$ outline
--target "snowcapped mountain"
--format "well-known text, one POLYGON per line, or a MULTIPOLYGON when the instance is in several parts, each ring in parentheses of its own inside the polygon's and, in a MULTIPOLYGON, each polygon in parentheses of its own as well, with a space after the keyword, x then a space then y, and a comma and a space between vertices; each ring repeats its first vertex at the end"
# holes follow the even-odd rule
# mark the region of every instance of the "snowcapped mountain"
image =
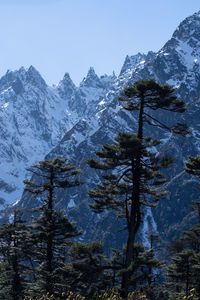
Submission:
POLYGON ((80 111, 80 107, 90 107, 87 111, 88 114, 95 110, 96 103, 102 99, 109 88, 114 77, 108 77, 105 87, 103 87, 103 82, 105 78, 99 79, 92 68, 86 78, 78 89, 69 78, 69 74, 65 74, 63 80, 59 83, 57 87, 48 87, 44 80, 35 68, 32 66, 27 70, 22 67, 17 71, 9 71, 0 80, 0 153, 1 157, 0 168, 1 172, 0 177, 0 201, 1 209, 7 205, 20 199, 23 189, 23 181, 26 176, 26 168, 44 158, 46 154, 54 148, 68 130, 70 130, 82 115, 80 111))
MULTIPOLYGON (((77 221, 84 232, 82 239, 87 240, 91 238, 104 240, 108 247, 112 240, 112 247, 117 246, 124 241, 116 231, 119 225, 117 219, 108 212, 98 217, 92 213, 88 206, 87 190, 92 188, 100 179, 100 173, 89 168, 86 163, 87 159, 94 156, 95 151, 99 150, 103 144, 112 142, 118 131, 128 131, 135 132, 137 127, 137 113, 133 114, 124 110, 118 100, 120 93, 125 86, 133 84, 136 80, 153 78, 162 84, 166 83, 174 85, 177 89, 177 95, 186 101, 187 111, 183 114, 164 114, 156 111, 157 116, 169 123, 178 121, 187 123, 193 131, 186 139, 182 137, 155 130, 155 137, 161 137, 162 143, 158 151, 176 156, 176 161, 170 168, 168 175, 169 179, 166 185, 169 191, 166 200, 161 201, 156 209, 147 211, 144 228, 152 227, 164 236, 172 237, 178 229, 188 225, 192 218, 188 209, 192 201, 196 199, 195 181, 182 170, 188 155, 196 155, 200 150, 200 48, 200 13, 196 13, 183 21, 175 31, 171 38, 158 53, 139 54, 132 56, 127 56, 119 76, 103 76, 99 78, 91 67, 79 87, 75 86, 67 73, 59 84, 53 88, 48 87, 36 70, 32 67, 28 70, 21 69, 16 72, 8 72, 0 81, 1 120, 2 164, 7 160, 7 165, 1 165, 2 170, 7 170, 5 175, 1 175, 3 199, 8 195, 17 195, 16 189, 20 186, 19 180, 25 175, 23 167, 31 164, 39 159, 57 156, 66 157, 82 170, 82 176, 88 182, 83 186, 57 195, 57 206, 65 210, 68 215, 77 221), (5 141, 5 136, 10 136, 9 141, 5 141), (18 170, 18 177, 14 173, 18 170), (19 142, 14 142, 17 137, 19 142), (13 182, 13 191, 9 191, 12 187, 13 182)), ((33 204, 32 199, 26 191, 18 204, 19 207, 30 208, 33 204)), ((153 130, 146 128, 145 134, 153 130)))
POLYGON ((23 181, 25 177, 25 168, 30 166, 30 162, 33 163, 43 158, 46 153, 52 149, 61 138, 64 131, 70 128, 70 122, 66 108, 65 101, 57 97, 53 91, 47 85, 35 68, 31 66, 28 70, 21 68, 20 70, 13 72, 8 71, 5 76, 0 79, 0 117, 1 121, 0 126, 0 141, 1 145, 0 150, 1 159, 0 166, 1 170, 0 181, 0 199, 3 206, 19 199, 23 189, 23 181))

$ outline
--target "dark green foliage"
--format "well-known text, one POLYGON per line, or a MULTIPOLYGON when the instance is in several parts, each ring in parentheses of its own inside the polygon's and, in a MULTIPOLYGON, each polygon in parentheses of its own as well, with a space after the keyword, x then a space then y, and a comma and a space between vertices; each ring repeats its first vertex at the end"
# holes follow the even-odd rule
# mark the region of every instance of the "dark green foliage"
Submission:
MULTIPOLYGON (((167 284, 173 294, 177 296, 184 295, 188 296, 192 288, 196 289, 198 295, 200 295, 200 258, 199 251, 195 251, 197 239, 195 237, 195 244, 191 237, 193 234, 194 227, 187 231, 183 237, 180 241, 179 245, 183 246, 175 248, 173 244, 173 249, 178 251, 176 253, 172 258, 172 263, 166 267, 168 279, 168 283, 167 284), (190 237, 188 240, 188 235, 190 237)), ((197 242, 200 243, 200 235, 197 242)), ((175 244, 178 245, 178 243, 175 244)), ((175 299, 177 298, 172 298, 175 299)))
MULTIPOLYGON (((95 153, 100 157, 100 161, 93 159, 89 160, 88 162, 91 167, 108 171, 106 175, 103 176, 104 180, 103 182, 95 187, 93 191, 89 191, 90 197, 94 198, 95 203, 90 205, 94 210, 96 212, 101 212, 107 209, 116 210, 118 217, 125 218, 125 228, 128 232, 129 237, 126 253, 125 269, 128 269, 131 264, 133 252, 133 246, 136 234, 141 224, 142 216, 141 206, 152 206, 156 205, 157 201, 167 193, 159 190, 158 186, 166 181, 165 180, 164 175, 158 171, 166 166, 172 161, 168 158, 163 158, 159 160, 154 153, 148 150, 158 141, 151 141, 151 138, 140 140, 136 135, 128 133, 119 133, 115 140, 117 141, 112 145, 104 145, 101 152, 95 153), (138 152, 140 156, 138 164, 138 152), (138 175, 140 179, 140 181, 138 185, 138 175)), ((122 276, 122 277, 126 276, 125 271, 122 276)), ((130 272, 128 272, 128 278, 130 278, 130 272)))
POLYGON ((169 131, 180 134, 186 134, 190 132, 187 128, 186 124, 176 123, 169 127, 160 120, 149 114, 149 111, 162 110, 168 112, 183 113, 185 110, 185 102, 179 99, 175 95, 175 90, 172 86, 168 85, 160 85, 153 80, 140 80, 134 83, 134 85, 129 87, 125 88, 121 97, 119 99, 127 104, 123 107, 130 111, 139 110, 139 118, 138 137, 141 138, 143 137, 143 122, 145 122, 152 126, 156 126, 169 131))
POLYGON ((113 266, 109 267, 108 261, 103 254, 103 245, 98 242, 93 242, 85 244, 78 242, 72 245, 68 253, 70 256, 70 262, 66 266, 66 273, 70 274, 69 281, 70 286, 72 290, 79 291, 84 295, 91 298, 95 291, 104 291, 106 288, 111 286, 111 279, 107 271, 113 266))
MULTIPOLYGON (((41 183, 32 182, 28 180, 23 181, 26 185, 25 189, 34 194, 41 194, 48 193, 48 198, 54 189, 59 188, 68 188, 80 185, 80 181, 75 176, 81 172, 77 169, 69 162, 67 162, 67 159, 55 158, 51 160, 40 161, 38 165, 34 165, 27 170, 29 171, 40 179, 41 183)), ((49 198, 44 201, 48 202, 49 198)))
POLYGON ((25 224, 22 219, 22 213, 19 211, 14 211, 14 217, 12 223, 5 224, 0 227, 0 254, 1 258, 0 271, 0 299, 13 300, 19 300, 23 299, 24 295, 24 291, 28 280, 28 276, 30 269, 28 262, 29 262, 30 254, 29 233, 28 228, 25 224))
MULTIPOLYGON (((83 244, 79 242, 73 244, 69 251, 70 261, 66 266, 66 272, 70 273, 69 282, 71 289, 77 292, 78 291, 82 294, 90 298, 94 292, 102 293, 107 288, 119 286, 121 281, 121 277, 126 270, 124 262, 124 253, 126 253, 126 249, 124 248, 123 252, 116 249, 112 249, 112 254, 110 258, 105 257, 103 254, 103 250, 102 245, 98 242, 94 242, 87 244, 83 244)), ((143 288, 147 284, 150 290, 159 276, 159 272, 154 271, 161 268, 162 264, 159 260, 155 259, 153 249, 145 250, 145 247, 140 243, 135 243, 133 254, 134 258, 131 265, 129 266, 130 284, 132 290, 143 288)))
POLYGON ((167 274, 169 278, 169 284, 174 292, 178 294, 182 294, 189 295, 190 288, 195 288, 198 296, 200 295, 200 255, 199 251, 200 239, 200 225, 198 224, 189 230, 185 232, 181 240, 182 241, 183 249, 178 251, 172 259, 172 264, 167 267, 167 274))
MULTIPOLYGON (((162 267, 162 262, 155 258, 153 249, 151 248, 147 250, 145 248, 141 243, 138 242, 134 244, 133 258, 131 263, 128 269, 129 273, 129 283, 130 287, 134 290, 138 290, 144 287, 145 286, 150 286, 155 283, 155 282, 158 276, 159 278, 159 274, 158 270, 162 267), (153 272, 154 269, 154 274, 153 272)), ((119 271, 122 274, 128 270, 124 269, 123 269, 119 271)))
POLYGON ((141 206, 154 206, 160 198, 164 197, 166 193, 165 191, 160 191, 159 186, 160 185, 165 182, 165 177, 159 170, 165 167, 172 161, 167 158, 158 159, 153 152, 148 150, 154 142, 149 139, 145 139, 141 142, 136 135, 128 133, 119 133, 116 138, 116 142, 112 145, 104 145, 101 152, 95 153, 100 157, 100 161, 93 159, 89 160, 88 162, 90 166, 97 169, 101 169, 106 171, 103 177, 104 181, 93 189, 93 191, 89 191, 89 195, 94 199, 94 204, 89 205, 98 213, 102 212, 106 209, 111 209, 117 212, 118 217, 125 219, 125 229, 133 233, 131 237, 133 243, 141 222, 142 215, 141 206), (141 178, 139 194, 139 201, 135 201, 135 191, 137 188, 135 182, 137 182, 137 164, 138 152, 140 152, 141 158, 139 173, 141 178))
MULTIPOLYGON (((177 253, 172 259, 173 263, 166 268, 168 273, 169 281, 169 285, 171 285, 171 288, 177 295, 184 294, 187 296, 189 295, 191 288, 195 288, 198 296, 200 296, 200 222, 194 226, 187 231, 185 231, 183 237, 179 240, 173 243, 169 250, 173 250, 177 253)), ((193 210, 196 209, 199 215, 199 201, 193 206, 193 210)))
POLYGON ((179 295, 184 295, 189 296, 191 289, 194 287, 199 297, 200 293, 200 260, 199 253, 195 252, 191 247, 187 247, 172 257, 172 263, 166 267, 168 279, 167 285, 171 291, 174 296, 177 296, 172 299, 177 299, 179 295))
POLYGON ((63 188, 69 188, 81 184, 75 176, 81 171, 75 169, 71 163, 66 163, 66 159, 55 158, 51 160, 42 161, 37 165, 33 165, 29 170, 38 177, 37 183, 26 180, 26 190, 40 197, 41 205, 39 208, 34 210, 38 215, 33 219, 32 232, 33 254, 35 265, 35 276, 36 280, 30 289, 30 294, 36 295, 41 293, 47 293, 47 292, 56 294, 62 292, 66 286, 64 281, 62 269, 64 268, 66 259, 67 250, 71 244, 71 238, 72 238, 82 233, 76 229, 75 224, 70 222, 66 216, 64 216, 62 211, 56 211, 54 194, 56 189, 63 188))
POLYGON ((161 159, 157 158, 155 153, 149 150, 154 142, 149 139, 139 140, 136 135, 128 133, 119 133, 115 140, 116 142, 111 145, 104 145, 101 152, 96 152, 100 159, 100 161, 93 159, 88 160, 88 164, 93 168, 108 171, 103 177, 104 181, 95 187, 93 191, 89 191, 89 196, 95 199, 95 203, 90 205, 94 210, 96 212, 101 212, 109 208, 119 211, 119 217, 126 217, 127 221, 127 226, 130 222, 131 206, 132 203, 135 184, 134 184, 138 151, 141 155, 140 172, 141 181, 140 188, 140 205, 154 206, 155 203, 167 193, 165 192, 161 192, 158 187, 166 181, 165 177, 159 170, 166 167, 172 160, 166 157, 161 159), (151 195, 152 197, 147 197, 147 195, 151 195))
POLYGON ((186 164, 185 171, 189 173, 190 174, 197 176, 200 181, 200 154, 195 157, 191 157, 190 155, 189 160, 186 164))
POLYGON ((193 269, 193 262, 192 264, 193 258, 193 251, 189 249, 188 250, 184 250, 178 253, 177 254, 177 255, 172 258, 173 264, 169 265, 167 268, 167 276, 171 278, 173 286, 174 292, 178 294, 180 294, 183 290, 186 295, 190 294, 189 293, 189 291, 193 286, 193 278, 194 274, 193 269))

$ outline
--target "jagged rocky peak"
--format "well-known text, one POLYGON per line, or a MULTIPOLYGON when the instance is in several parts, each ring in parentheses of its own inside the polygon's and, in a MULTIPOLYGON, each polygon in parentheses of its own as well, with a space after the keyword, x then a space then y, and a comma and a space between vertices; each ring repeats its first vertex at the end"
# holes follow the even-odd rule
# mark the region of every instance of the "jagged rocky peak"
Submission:
POLYGON ((63 79, 59 82, 58 86, 62 86, 60 85, 68 87, 74 87, 72 88, 76 89, 76 87, 71 78, 69 73, 67 71, 64 75, 63 79))
POLYGON ((75 85, 72 80, 68 72, 67 71, 64 75, 62 82, 64 83, 72 86, 75 87, 75 85))
POLYGON ((58 93, 61 98, 66 100, 71 99, 71 98, 74 94, 76 90, 77 89, 70 76, 69 73, 66 72, 63 78, 59 83, 56 89, 57 89, 58 93))
POLYGON ((111 88, 115 81, 116 81, 117 77, 115 74, 114 70, 112 75, 108 75, 106 74, 100 76, 100 80, 103 86, 107 89, 111 88))
POLYGON ((2 159, 0 165, 0 211, 2 208, 4 198, 6 205, 20 199, 24 187, 23 182, 26 175, 26 168, 38 161, 43 159, 50 149, 54 147, 61 139, 66 131, 72 126, 73 119, 69 119, 66 102, 61 100, 55 90, 47 86, 45 82, 37 70, 32 65, 29 69, 21 68, 16 71, 8 71, 0 80, 0 147, 0 155, 2 159))
POLYGON ((80 87, 89 87, 98 88, 103 87, 101 82, 93 67, 90 67, 89 71, 88 71, 87 75, 80 84, 80 87))
POLYGON ((193 92, 199 84, 200 60, 200 13, 196 13, 182 21, 173 34, 172 37, 156 55, 151 65, 149 65, 148 71, 148 75, 153 75, 156 80, 162 83, 166 83, 174 85, 181 91, 181 97, 185 97, 185 81, 187 81, 188 87, 188 91, 187 98, 189 99, 193 89, 193 92))
POLYGON ((0 82, 0 91, 4 91, 8 89, 13 87, 13 84, 15 87, 15 82, 17 86, 17 82, 18 83, 22 81, 26 72, 25 68, 23 67, 19 68, 21 69, 15 71, 7 70, 6 74, 5 75, 1 77, 0 82))
POLYGON ((47 85, 45 81, 40 74, 36 69, 36 68, 31 65, 28 69, 26 73, 26 80, 33 85, 38 88, 43 88, 47 87, 47 85))
POLYGON ((173 34, 172 38, 167 42, 163 48, 165 50, 169 51, 175 49, 178 51, 181 50, 188 53, 190 55, 195 55, 199 56, 200 44, 200 12, 198 12, 187 18, 183 21, 182 21, 173 34))
POLYGON ((0 79, 0 91, 4 91, 8 89, 8 88, 12 88, 14 92, 18 95, 24 91, 24 86, 30 85, 40 89, 43 89, 47 87, 46 83, 38 71, 32 66, 31 66, 27 69, 23 68, 22 66, 19 70, 13 71, 8 70, 4 76, 0 79))
POLYGON ((187 18, 183 21, 174 33, 173 38, 178 40, 179 42, 179 46, 178 44, 177 50, 182 56, 185 62, 188 69, 197 69, 197 64, 199 67, 200 53, 200 12, 198 12, 187 18))
POLYGON ((190 16, 180 23, 180 24, 173 34, 173 38, 175 38, 183 42, 194 40, 200 41, 200 10, 199 12, 194 14, 191 16, 190 16))
POLYGON ((120 73, 120 77, 121 76, 126 72, 129 70, 133 70, 134 69, 140 65, 140 67, 144 64, 146 60, 152 58, 154 54, 152 51, 149 51, 147 55, 145 54, 138 53, 138 54, 131 56, 127 55, 126 57, 120 73))

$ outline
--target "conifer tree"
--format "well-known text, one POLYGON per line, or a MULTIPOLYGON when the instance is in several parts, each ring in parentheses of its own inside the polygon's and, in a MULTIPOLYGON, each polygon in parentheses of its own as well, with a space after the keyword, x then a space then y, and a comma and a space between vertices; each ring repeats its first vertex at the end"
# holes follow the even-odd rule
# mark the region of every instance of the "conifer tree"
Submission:
POLYGON ((119 99, 125 103, 124 109, 131 111, 139 111, 138 128, 137 135, 139 139, 143 139, 144 122, 152 126, 161 128, 170 132, 184 135, 190 132, 188 129, 186 124, 178 123, 171 125, 166 124, 153 115, 150 111, 155 111, 159 110, 169 112, 181 113, 185 112, 185 102, 177 98, 175 94, 175 90, 172 86, 165 84, 166 85, 161 85, 157 83, 152 79, 150 80, 140 80, 134 83, 134 85, 124 89, 122 94, 119 99))
POLYGON ((101 212, 107 209, 111 209, 117 212, 118 217, 125 219, 125 227, 121 229, 127 229, 129 239, 127 245, 130 249, 125 253, 125 265, 122 277, 128 276, 130 282, 131 273, 130 266, 133 259, 133 254, 134 250, 133 246, 136 234, 142 221, 142 213, 141 206, 155 206, 158 200, 165 196, 166 192, 159 189, 159 186, 165 182, 165 176, 159 171, 163 168, 167 167, 172 160, 166 157, 159 159, 156 157, 156 153, 148 150, 153 145, 157 145, 159 142, 155 140, 147 139, 139 140, 136 135, 128 133, 119 133, 115 140, 117 141, 112 145, 104 145, 101 152, 95 153, 100 157, 100 161, 91 158, 88 162, 91 167, 109 172, 103 176, 104 180, 101 184, 97 185, 89 194, 94 200, 94 204, 89 204, 95 212, 101 212), (134 199, 135 187, 135 170, 139 151, 141 155, 140 179, 140 202, 132 201, 134 199), (129 272, 124 271, 129 267, 129 272), (131 262, 128 265, 127 261, 131 262))
MULTIPOLYGON (((171 86, 167 85, 160 85, 153 80, 140 80, 135 82, 133 86, 128 87, 124 89, 122 97, 120 97, 120 100, 126 103, 125 109, 131 111, 139 110, 138 124, 137 137, 141 142, 143 139, 143 135, 144 127, 145 123, 152 126, 160 128, 175 133, 184 135, 189 133, 186 124, 177 123, 169 126, 157 118, 151 115, 149 111, 155 111, 159 110, 179 113, 183 113, 185 110, 185 102, 177 98, 174 93, 175 91, 171 86)), ((136 208, 138 205, 140 211, 141 201, 141 191, 140 187, 142 182, 141 169, 142 171, 142 154, 139 150, 136 159, 134 174, 134 191, 132 201, 132 203, 136 203, 136 208)), ((136 233, 132 230, 129 234, 127 245, 126 264, 128 268, 131 262, 131 255, 133 248, 133 237, 136 233)), ((122 282, 122 288, 127 295, 128 285, 128 279, 129 275, 125 273, 122 282)), ((133 220, 132 227, 134 227, 135 220, 133 220)), ((139 223, 138 229, 140 225, 139 223)))
POLYGON ((190 174, 196 176, 198 179, 200 184, 200 154, 199 154, 195 157, 191 157, 190 155, 188 162, 186 162, 185 171, 190 174))
POLYGON ((66 261, 67 249, 71 244, 71 238, 78 236, 81 232, 77 230, 74 223, 70 222, 66 216, 64 216, 62 211, 56 211, 55 206, 55 191, 61 188, 69 188, 80 185, 80 182, 76 176, 80 171, 75 169, 73 165, 69 162, 66 162, 66 159, 55 158, 51 160, 40 161, 38 165, 34 165, 28 170, 35 175, 34 177, 35 181, 25 180, 26 187, 25 189, 40 198, 41 206, 34 210, 38 215, 33 218, 32 235, 34 258, 36 265, 36 281, 30 290, 33 296, 44 293, 56 294, 63 291, 65 284, 61 276, 63 267, 66 261))
MULTIPOLYGON (((192 266, 192 270, 190 278, 191 285, 189 286, 195 289, 199 297, 200 295, 200 223, 196 223, 193 227, 186 231, 184 231, 184 234, 182 238, 185 244, 185 251, 189 251, 191 252, 191 256, 190 261, 192 266)), ((199 209, 198 204, 196 207, 197 211, 199 209)))
MULTIPOLYGON (((200 298, 200 202, 199 198, 194 201, 194 205, 190 206, 192 210, 196 211, 198 218, 198 223, 195 225, 189 230, 184 232, 184 236, 183 238, 186 242, 188 247, 193 250, 193 262, 192 260, 193 266, 194 275, 193 278, 193 287, 195 287, 196 291, 200 298)), ((195 157, 191 157, 190 155, 188 162, 186 162, 185 171, 190 174, 198 178, 199 184, 196 188, 200 189, 200 154, 199 154, 195 157)))
POLYGON ((5 224, 0 227, 0 255, 1 259, 0 276, 0 299, 11 300, 21 300, 23 299, 28 280, 28 274, 30 270, 28 263, 28 259, 30 254, 29 241, 29 231, 27 226, 22 219, 22 214, 19 210, 15 210, 13 220, 11 223, 5 224))
POLYGON ((181 294, 181 292, 185 293, 187 297, 188 296, 190 289, 194 286, 192 285, 194 273, 193 270, 193 262, 192 264, 193 258, 193 251, 190 249, 184 249, 184 250, 178 253, 172 258, 173 264, 169 265, 166 269, 167 269, 167 275, 172 281, 173 289, 177 294, 181 294))
POLYGON ((168 279, 168 285, 171 287, 172 293, 176 293, 177 297, 184 294, 189 295, 190 288, 194 288, 199 296, 200 294, 200 251, 200 224, 198 223, 188 230, 183 232, 183 237, 176 241, 172 241, 169 248, 170 252, 174 252, 176 254, 172 258, 172 264, 166 267, 168 279))
MULTIPOLYGON (((146 286, 150 287, 154 282, 155 280, 155 276, 151 273, 153 272, 149 272, 150 269, 160 269, 163 263, 154 257, 154 252, 152 248, 146 250, 144 245, 140 242, 136 242, 134 245, 134 249, 133 258, 131 265, 129 267, 130 271, 130 286, 135 289, 134 290, 142 288, 146 286)), ((123 274, 123 269, 122 272, 123 274)))
POLYGON ((103 245, 99 242, 95 241, 87 244, 79 242, 73 243, 68 253, 70 256, 70 262, 66 266, 65 272, 69 273, 69 284, 71 289, 79 292, 83 295, 89 297, 93 296, 94 292, 98 292, 103 291, 110 286, 110 279, 109 281, 105 272, 104 274, 104 269, 107 265, 105 256, 103 254, 103 245))
MULTIPOLYGON (((188 230, 183 232, 183 237, 179 241, 180 248, 178 246, 176 255, 172 258, 173 264, 167 267, 168 276, 172 285, 176 290, 180 294, 183 290, 187 297, 189 293, 190 288, 195 288, 198 296, 200 296, 200 234, 200 203, 197 199, 191 209, 196 211, 198 216, 198 223, 188 230)), ((197 177, 200 182, 200 154, 195 157, 190 157, 187 163, 186 161, 185 171, 188 173, 197 177)))
POLYGON ((141 81, 137 82, 131 87, 125 89, 120 99, 126 103, 124 108, 130 111, 139 110, 138 125, 137 135, 120 133, 115 140, 118 142, 113 145, 104 145, 101 152, 96 153, 100 158, 102 162, 92 159, 88 161, 92 168, 114 171, 110 174, 103 176, 105 180, 102 184, 97 186, 94 190, 89 192, 89 195, 95 199, 95 204, 91 205, 96 212, 100 212, 108 208, 113 209, 122 210, 122 216, 125 216, 128 230, 128 235, 125 259, 125 264, 127 271, 123 273, 122 280, 122 293, 125 297, 128 292, 130 272, 128 270, 133 258, 135 236, 141 224, 141 217, 142 213, 141 209, 142 205, 150 205, 160 199, 164 195, 159 193, 157 189, 149 188, 149 185, 157 185, 162 184, 165 180, 158 170, 163 167, 167 167, 172 160, 168 158, 164 158, 162 162, 156 161, 156 156, 148 149, 159 144, 159 141, 152 140, 143 136, 145 122, 149 125, 156 126, 174 133, 185 134, 189 132, 186 125, 179 123, 168 126, 149 113, 150 110, 160 110, 181 113, 185 111, 185 103, 177 98, 174 94, 174 89, 168 85, 161 86, 153 80, 141 81), (145 195, 150 195, 154 197, 145 197, 145 195))

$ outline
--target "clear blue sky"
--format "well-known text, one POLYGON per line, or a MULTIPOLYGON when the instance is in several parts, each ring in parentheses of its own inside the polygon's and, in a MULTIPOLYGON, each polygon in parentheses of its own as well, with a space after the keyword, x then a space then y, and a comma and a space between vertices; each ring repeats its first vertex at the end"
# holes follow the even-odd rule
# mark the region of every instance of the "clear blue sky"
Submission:
POLYGON ((22 66, 28 67, 32 64, 38 69, 48 84, 58 83, 62 78, 65 72, 69 72, 74 82, 78 85, 87 72, 92 65, 98 75, 111 74, 113 70, 118 74, 122 66, 126 55, 132 55, 138 52, 158 51, 171 36, 175 29, 184 18, 200 10, 200 0, 76 0, 0 0, 0 37, 1 41, 0 52, 0 77, 9 69, 14 70, 22 66))

